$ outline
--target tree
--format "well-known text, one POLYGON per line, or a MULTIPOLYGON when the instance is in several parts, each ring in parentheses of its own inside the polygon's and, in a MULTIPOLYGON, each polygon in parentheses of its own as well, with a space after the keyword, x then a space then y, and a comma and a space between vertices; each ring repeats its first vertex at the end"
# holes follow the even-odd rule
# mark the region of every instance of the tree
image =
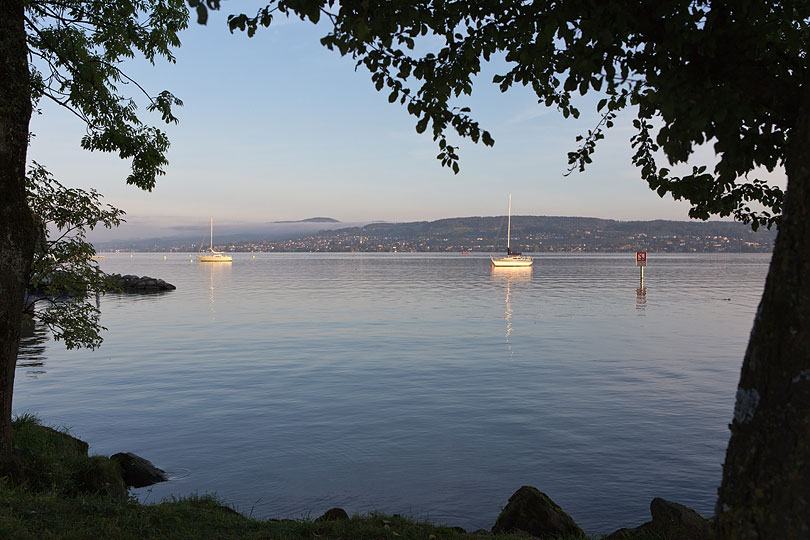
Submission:
MULTIPOLYGON (((230 28, 252 34, 281 14, 331 25, 321 44, 353 58, 370 72, 373 84, 417 118, 416 131, 431 129, 443 165, 459 171, 457 148, 448 142, 448 131, 492 146, 494 138, 470 116, 470 110, 456 105, 458 98, 470 94, 483 62, 503 58, 508 67, 492 81, 504 91, 517 84, 532 88, 541 104, 556 107, 564 117, 577 117, 576 94, 600 93, 598 125, 579 139, 580 147, 568 154, 572 170, 590 164, 596 146, 621 110, 634 109, 633 161, 653 191, 689 202, 691 218, 732 215, 755 228, 780 223, 765 289, 744 360, 717 507, 717 527, 724 538, 807 538, 810 533, 810 277, 810 2, 803 0, 691 0, 653 1, 537 0, 271 0, 254 15, 238 14, 227 17, 230 28), (760 171, 783 168, 789 180, 786 193, 759 177, 760 171), (702 145, 713 145, 717 160, 714 166, 693 163, 695 150, 702 145), (692 165, 691 173, 675 176, 669 167, 679 164, 692 165), (669 166, 658 165, 663 156, 669 166)), ((219 0, 188 0, 204 24, 209 9, 219 9, 219 0)))
POLYGON ((148 101, 147 110, 158 112, 164 122, 177 122, 171 110, 181 102, 166 90, 151 96, 122 70, 122 61, 139 54, 152 63, 161 57, 173 62, 172 48, 179 46, 178 32, 187 27, 188 13, 184 0, 122 0, 89 2, 82 0, 0 0, 0 165, 0 333, 0 465, 11 463, 11 407, 24 292, 31 276, 34 255, 42 231, 28 204, 25 173, 31 113, 41 99, 46 99, 70 110, 86 124, 87 132, 80 142, 84 149, 118 153, 122 159, 131 159, 131 172, 126 182, 150 191, 166 164, 167 138, 163 132, 139 119, 135 97, 123 95, 121 88, 130 85, 148 101))
POLYGON ((100 325, 100 309, 87 300, 89 296, 102 294, 117 286, 98 266, 93 245, 86 241, 86 231, 101 225, 107 228, 118 227, 123 220, 124 211, 101 203, 101 196, 94 190, 87 191, 63 186, 42 166, 34 162, 29 170, 27 188, 29 203, 39 229, 38 240, 33 259, 31 276, 28 286, 29 292, 23 306, 24 315, 42 322, 51 332, 55 340, 63 340, 68 349, 83 347, 96 348, 102 343, 101 331, 107 329, 100 325))

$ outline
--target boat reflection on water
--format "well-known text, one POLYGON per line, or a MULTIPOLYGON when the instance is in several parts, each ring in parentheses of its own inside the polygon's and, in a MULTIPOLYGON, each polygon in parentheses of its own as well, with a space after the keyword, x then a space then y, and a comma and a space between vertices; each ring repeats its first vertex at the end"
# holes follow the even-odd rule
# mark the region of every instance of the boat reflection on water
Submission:
POLYGON ((513 310, 511 301, 512 289, 512 285, 527 285, 531 282, 532 270, 532 266, 520 267, 502 267, 492 266, 491 271, 492 280, 497 283, 502 284, 505 288, 505 313, 504 318, 506 322, 505 340, 511 356, 513 352, 510 338, 513 331, 512 321, 513 315, 513 310))
POLYGON ((45 366, 45 359, 46 343, 49 339, 49 334, 45 325, 37 321, 34 321, 24 326, 19 345, 16 367, 20 370, 24 370, 26 377, 35 379, 46 373, 45 366))
POLYGON ((221 284, 223 280, 228 278, 231 274, 232 264, 199 264, 197 267, 199 272, 207 276, 209 287, 208 287, 210 310, 210 316, 211 320, 215 320, 216 316, 215 303, 215 291, 217 284, 221 284))

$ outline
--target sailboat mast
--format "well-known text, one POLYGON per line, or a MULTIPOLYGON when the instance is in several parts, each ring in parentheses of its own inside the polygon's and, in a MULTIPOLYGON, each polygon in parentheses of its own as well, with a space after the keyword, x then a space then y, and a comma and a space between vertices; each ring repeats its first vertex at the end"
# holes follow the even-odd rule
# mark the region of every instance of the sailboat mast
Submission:
POLYGON ((213 217, 211 217, 210 220, 210 248, 212 252, 214 251, 213 248, 213 217))
POLYGON ((508 204, 508 221, 507 244, 507 252, 511 251, 510 250, 510 246, 511 226, 511 194, 509 195, 508 204))

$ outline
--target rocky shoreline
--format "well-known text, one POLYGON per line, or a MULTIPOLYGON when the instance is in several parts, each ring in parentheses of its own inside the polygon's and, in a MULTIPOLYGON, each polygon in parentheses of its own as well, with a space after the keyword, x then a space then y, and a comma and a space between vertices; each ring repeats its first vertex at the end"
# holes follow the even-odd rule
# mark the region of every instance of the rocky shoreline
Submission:
MULTIPOLYGON (((495 524, 490 530, 482 529, 469 533, 479 536, 520 533, 543 540, 551 540, 559 538, 589 538, 587 534, 576 524, 572 518, 545 494, 533 486, 523 486, 514 493, 497 518, 495 524)), ((716 538, 711 521, 686 506, 659 498, 654 498, 650 505, 652 520, 636 528, 623 528, 601 538, 601 540, 649 540, 653 538, 671 540, 712 540, 716 538)), ((315 521, 346 521, 350 519, 348 514, 343 508, 332 508, 315 521)), ((462 533, 468 533, 464 529, 457 527, 450 527, 462 533)))
MULTIPOLYGON (((477 535, 504 534, 522 532, 539 539, 571 538, 575 537, 588 538, 586 534, 563 509, 544 493, 532 486, 523 486, 511 496, 490 530, 481 529, 471 533, 477 535)), ((715 540, 711 521, 686 506, 656 497, 650 504, 651 520, 635 528, 622 528, 602 538, 602 540, 647 540, 651 538, 664 538, 668 540, 715 540)), ((143 487, 167 480, 166 473, 147 460, 131 453, 120 453, 109 457, 119 465, 123 482, 129 487, 143 487)), ((343 508, 331 508, 315 521, 333 521, 350 520, 349 515, 343 508)), ((460 532, 468 532, 459 527, 451 527, 460 532)))
MULTIPOLYGON (((508 533, 516 530, 528 533, 534 537, 545 539, 576 537, 588 538, 586 534, 565 511, 550 499, 546 494, 531 486, 523 486, 511 496, 508 503, 499 515, 491 531, 493 533, 508 533)), ((606 536, 601 540, 644 540, 652 538, 658 538, 670 540, 711 540, 715 538, 711 522, 693 510, 683 505, 655 497, 650 505, 652 520, 636 528, 622 528, 606 536)))
POLYGON ((161 279, 145 276, 113 274, 108 274, 110 285, 109 291, 120 291, 128 293, 154 293, 171 291, 177 289, 175 286, 161 279))
MULTIPOLYGON (((72 475, 75 486, 70 492, 93 494, 123 501, 129 497, 129 487, 140 488, 169 480, 167 473, 143 458, 129 452, 114 454, 108 458, 104 456, 88 456, 89 444, 64 432, 40 425, 29 425, 25 428, 32 434, 32 430, 50 440, 49 446, 60 448, 63 455, 79 458, 82 463, 72 475)), ((532 486, 523 486, 511 496, 490 530, 481 529, 470 533, 459 527, 444 526, 460 535, 486 536, 491 535, 519 535, 546 540, 559 539, 585 539, 590 538, 567 513, 544 493, 532 486)), ((636 528, 622 528, 606 536, 602 536, 600 540, 712 540, 716 538, 711 521, 686 506, 655 497, 650 504, 651 520, 636 528)), ((10 473, 12 483, 20 485, 29 484, 39 472, 37 453, 22 452, 18 470, 10 473)), ((339 522, 353 520, 343 508, 331 508, 314 522, 339 522)), ((220 503, 216 503, 224 512, 236 514, 234 510, 220 503)), ((291 522, 291 520, 267 520, 273 522, 291 522)))

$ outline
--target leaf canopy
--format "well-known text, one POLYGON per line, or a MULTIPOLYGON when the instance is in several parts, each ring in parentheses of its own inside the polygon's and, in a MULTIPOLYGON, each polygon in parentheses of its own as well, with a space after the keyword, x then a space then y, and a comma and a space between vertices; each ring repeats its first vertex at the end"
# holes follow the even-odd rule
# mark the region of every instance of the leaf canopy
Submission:
POLYGON ((107 275, 98 267, 94 246, 86 241, 86 232, 100 226, 108 228, 117 227, 123 221, 124 211, 102 203, 100 195, 94 190, 87 191, 63 186, 41 165, 34 161, 26 178, 29 205, 37 221, 39 233, 29 280, 29 292, 24 307, 26 314, 43 322, 52 332, 55 339, 64 341, 67 348, 87 347, 94 348, 102 343, 99 308, 87 300, 90 296, 104 293, 112 287, 107 275))
POLYGON ((158 112, 165 123, 177 122, 172 107, 183 105, 180 100, 165 90, 153 95, 122 71, 122 62, 139 54, 153 64, 160 56, 171 62, 176 61, 171 49, 180 46, 179 33, 188 25, 188 10, 183 0, 129 0, 103 1, 67 0, 49 1, 33 0, 25 3, 25 26, 29 57, 32 102, 36 105, 43 97, 70 110, 86 124, 86 133, 80 142, 84 149, 118 153, 122 159, 132 159, 132 168, 126 182, 150 191, 155 185, 156 176, 163 174, 169 142, 163 131, 146 124, 139 118, 134 96, 123 93, 127 86, 148 99, 148 110, 158 112))

